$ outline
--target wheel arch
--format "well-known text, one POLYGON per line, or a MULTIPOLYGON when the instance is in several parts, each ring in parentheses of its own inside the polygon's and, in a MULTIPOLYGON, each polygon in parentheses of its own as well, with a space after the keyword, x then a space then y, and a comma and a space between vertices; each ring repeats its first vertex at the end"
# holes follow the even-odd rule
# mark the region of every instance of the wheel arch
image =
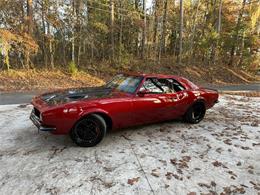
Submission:
POLYGON ((195 100, 191 106, 195 105, 196 104, 203 104, 203 105, 206 109, 206 100, 202 98, 199 98, 195 100))
POLYGON ((204 108, 206 112, 207 109, 206 100, 203 98, 200 98, 196 99, 190 107, 190 108, 195 105, 198 104, 202 105, 204 108))
POLYGON ((76 123, 77 125, 77 122, 94 114, 101 116, 105 121, 107 126, 107 131, 108 133, 111 129, 112 131, 113 125, 113 121, 111 117, 110 117, 108 113, 102 110, 93 110, 86 112, 80 115, 80 116, 74 124, 73 127, 74 127, 76 123))
POLYGON ((204 106, 206 112, 206 100, 202 98, 198 98, 196 99, 192 102, 192 103, 187 109, 185 112, 185 115, 189 110, 190 109, 196 104, 200 104, 204 106))

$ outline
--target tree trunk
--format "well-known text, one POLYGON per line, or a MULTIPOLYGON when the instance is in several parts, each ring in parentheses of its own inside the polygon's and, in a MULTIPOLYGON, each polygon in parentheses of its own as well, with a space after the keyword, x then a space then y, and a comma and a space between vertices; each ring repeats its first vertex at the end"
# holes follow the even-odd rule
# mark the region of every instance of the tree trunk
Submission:
POLYGON ((76 24, 77 40, 76 39, 77 47, 77 65, 80 66, 81 51, 82 45, 81 37, 82 25, 81 19, 82 5, 82 0, 76 0, 75 10, 76 12, 76 24))
POLYGON ((218 17, 218 22, 217 31, 220 35, 221 28, 221 24, 222 20, 221 21, 222 15, 222 0, 220 0, 219 4, 218 17))
POLYGON ((157 59, 157 63, 160 64, 162 49, 162 36, 163 32, 162 27, 163 29, 162 20, 161 22, 162 18, 160 17, 158 22, 159 26, 158 24, 159 28, 159 40, 160 40, 158 48, 159 49, 157 53, 156 54, 157 59))
POLYGON ((47 2, 43 1, 42 2, 42 23, 43 33, 42 42, 42 46, 43 60, 45 68, 47 68, 48 65, 47 60, 48 57, 47 54, 45 42, 46 36, 46 28, 45 21, 46 9, 46 5, 45 3, 47 2))
POLYGON ((110 0, 111 14, 111 39, 112 55, 112 62, 114 62, 114 58, 115 54, 114 55, 115 50, 114 31, 114 0, 110 0))
MULTIPOLYGON (((215 64, 215 49, 217 44, 216 40, 214 40, 211 45, 211 50, 210 63, 215 64)), ((217 30, 216 31, 218 30, 218 26, 216 22, 216 16, 217 18, 216 14, 217 16, 216 9, 216 0, 214 0, 213 3, 213 19, 212 23, 213 23, 215 28, 213 28, 217 30)))
POLYGON ((146 45, 146 0, 143 0, 143 16, 144 14, 143 25, 142 40, 142 59, 145 59, 146 45))
POLYGON ((246 0, 243 0, 242 5, 242 7, 239 13, 239 14, 236 27, 235 30, 235 34, 233 42, 232 40, 232 45, 230 54, 230 58, 229 65, 232 66, 233 66, 234 58, 235 53, 236 49, 239 39, 239 30, 240 26, 244 11, 245 3, 246 5, 246 0))
POLYGON ((32 1, 33 0, 27 0, 27 25, 28 23, 27 28, 28 28, 27 31, 30 36, 32 35, 33 29, 33 22, 32 18, 33 14, 32 1))
POLYGON ((183 0, 180 0, 180 22, 179 37, 179 47, 178 60, 178 64, 181 64, 182 58, 182 48, 183 50, 182 45, 182 41, 183 25, 183 0))
POLYGON ((193 49, 195 34, 197 26, 197 17, 199 9, 200 4, 200 0, 198 0, 198 1, 197 5, 196 10, 193 21, 193 26, 192 30, 190 44, 189 49, 190 53, 189 51, 190 55, 190 64, 193 60, 194 56, 193 49))
MULTIPOLYGON (((26 1, 27 5, 26 9, 27 15, 27 33, 30 35, 28 36, 32 36, 33 30, 33 18, 32 20, 33 15, 32 0, 28 0, 26 1)), ((27 48, 27 50, 25 52, 25 65, 29 70, 30 64, 30 53, 27 48)))
POLYGON ((158 23, 159 19, 158 21, 159 7, 159 1, 157 0, 155 1, 154 10, 155 10, 154 13, 154 23, 153 42, 154 52, 157 53, 157 47, 158 49, 157 42, 157 37, 158 23))
MULTIPOLYGON (((123 45, 122 41, 123 33, 123 17, 120 13, 122 12, 120 11, 119 10, 120 18, 120 25, 119 40, 119 61, 121 65, 122 53, 122 49, 123 45)), ((122 10, 122 1, 120 1, 120 7, 122 10)))
POLYGON ((160 48, 161 46, 161 50, 165 55, 166 50, 165 47, 166 31, 167 15, 167 10, 168 0, 165 0, 164 4, 164 8, 163 21, 162 32, 161 41, 160 48))
POLYGON ((51 68, 54 69, 54 55, 53 46, 52 42, 53 42, 50 30, 50 25, 48 21, 47 26, 48 32, 49 46, 50 61, 51 68))
MULTIPOLYGON (((176 18, 177 17, 173 16, 173 20, 174 20, 173 22, 171 36, 171 42, 170 46, 171 52, 173 55, 174 57, 176 54, 176 44, 177 46, 176 42, 177 34, 176 25, 177 27, 176 22, 176 18)), ((173 10, 175 13, 175 0, 173 0, 173 10)))
POLYGON ((75 20, 76 16, 75 1, 76 0, 73 0, 72 11, 72 32, 71 47, 71 59, 72 63, 76 64, 75 63, 75 22, 76 22, 75 20))
MULTIPOLYGON (((135 47, 136 56, 139 56, 139 30, 137 27, 136 32, 135 47)), ((139 12, 138 0, 135 0, 135 11, 139 12)))
POLYGON ((241 43, 241 47, 240 51, 241 49, 240 54, 239 62, 238 66, 241 67, 243 63, 243 54, 245 43, 245 31, 243 31, 242 39, 241 43))

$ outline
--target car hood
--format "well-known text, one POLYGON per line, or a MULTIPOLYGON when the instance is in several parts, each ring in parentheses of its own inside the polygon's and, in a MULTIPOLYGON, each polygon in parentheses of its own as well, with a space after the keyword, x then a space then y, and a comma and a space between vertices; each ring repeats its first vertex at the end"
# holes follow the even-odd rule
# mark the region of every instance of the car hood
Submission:
POLYGON ((40 95, 42 96, 39 97, 49 105, 55 105, 69 102, 73 101, 77 101, 87 99, 95 99, 112 97, 115 94, 111 88, 101 87, 93 87, 89 88, 78 88, 70 89, 59 91, 51 92, 40 95))

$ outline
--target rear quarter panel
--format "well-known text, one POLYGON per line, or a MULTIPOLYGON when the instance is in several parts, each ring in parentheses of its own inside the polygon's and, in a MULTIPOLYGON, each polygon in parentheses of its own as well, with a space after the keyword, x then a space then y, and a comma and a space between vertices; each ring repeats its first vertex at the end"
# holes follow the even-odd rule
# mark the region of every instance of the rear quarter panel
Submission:
POLYGON ((204 99, 206 104, 206 108, 208 109, 214 106, 217 101, 218 101, 219 95, 217 91, 216 90, 206 89, 200 89, 201 95, 204 99))

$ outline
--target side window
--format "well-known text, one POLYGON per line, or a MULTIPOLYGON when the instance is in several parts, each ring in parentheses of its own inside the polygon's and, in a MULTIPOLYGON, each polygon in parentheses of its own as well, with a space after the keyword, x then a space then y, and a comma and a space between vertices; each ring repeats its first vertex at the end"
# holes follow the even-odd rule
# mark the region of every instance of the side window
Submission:
POLYGON ((160 85, 163 89, 165 93, 173 93, 184 90, 185 89, 180 83, 173 79, 158 79, 158 85, 160 85))
POLYGON ((172 79, 171 78, 172 82, 172 85, 175 92, 182 91, 185 89, 180 83, 172 79))
POLYGON ((140 91, 148 91, 150 93, 164 93, 164 92, 163 88, 159 85, 158 85, 156 81, 158 79, 152 78, 147 78, 143 84, 143 85, 140 89, 140 91))
POLYGON ((147 78, 143 85, 140 89, 140 91, 144 91, 145 90, 149 92, 150 93, 173 93, 184 90, 185 89, 180 83, 173 79, 169 79, 153 78, 147 78))
POLYGON ((165 94, 166 93, 173 93, 175 92, 173 88, 172 81, 171 79, 158 79, 158 83, 163 89, 165 94))

